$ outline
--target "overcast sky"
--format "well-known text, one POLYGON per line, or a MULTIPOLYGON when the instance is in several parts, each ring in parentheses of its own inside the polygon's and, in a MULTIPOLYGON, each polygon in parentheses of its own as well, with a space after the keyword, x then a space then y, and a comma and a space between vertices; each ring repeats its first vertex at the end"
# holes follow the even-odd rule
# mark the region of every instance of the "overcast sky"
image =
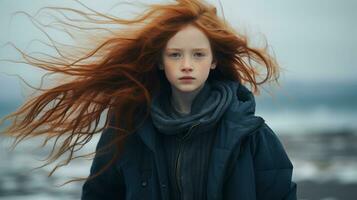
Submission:
MULTIPOLYGON (((279 63, 285 69, 281 77, 282 81, 296 80, 305 82, 318 81, 336 81, 355 82, 357 73, 357 22, 357 0, 270 0, 221 0, 226 20, 239 30, 246 30, 250 35, 252 39, 258 41, 262 35, 266 36, 268 42, 274 51, 279 63)), ((0 0, 0 44, 10 41, 23 48, 35 37, 39 38, 44 37, 31 24, 28 19, 23 16, 16 16, 9 27, 11 12, 23 10, 33 14, 36 10, 45 5, 64 6, 75 5, 69 0, 34 0, 28 1, 0 0)), ((38 82, 40 74, 34 68, 9 65, 0 62, 0 72, 21 74, 26 80, 38 82)), ((118 1, 113 0, 101 1, 90 0, 85 1, 91 7, 103 11, 107 10, 118 1)), ((8 48, 0 47, 0 57, 4 58, 13 53, 8 48)), ((0 83, 8 82, 11 78, 0 73, 0 83)), ((209 0, 215 4, 221 16, 218 0, 209 0)), ((139 2, 154 2, 143 0, 139 2)))

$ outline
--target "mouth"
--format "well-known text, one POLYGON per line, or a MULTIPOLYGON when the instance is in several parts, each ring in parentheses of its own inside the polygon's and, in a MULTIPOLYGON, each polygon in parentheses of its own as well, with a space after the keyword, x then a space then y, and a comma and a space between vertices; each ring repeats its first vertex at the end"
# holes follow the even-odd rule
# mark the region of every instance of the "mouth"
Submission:
POLYGON ((179 80, 193 80, 195 78, 191 77, 183 77, 179 78, 179 80))
POLYGON ((193 83, 194 79, 195 78, 181 78, 179 79, 181 83, 185 83, 188 84, 189 82, 189 84, 193 83))

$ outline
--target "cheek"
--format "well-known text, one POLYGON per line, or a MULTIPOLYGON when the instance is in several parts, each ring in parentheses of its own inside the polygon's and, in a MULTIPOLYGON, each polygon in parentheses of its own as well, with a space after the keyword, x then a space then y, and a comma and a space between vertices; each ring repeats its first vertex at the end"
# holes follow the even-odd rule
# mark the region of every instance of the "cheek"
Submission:
POLYGON ((172 60, 168 59, 164 59, 163 62, 164 65, 172 68, 173 66, 177 65, 177 61, 172 60))
POLYGON ((165 70, 168 66, 172 66, 173 65, 172 61, 171 61, 167 59, 163 58, 163 61, 162 61, 165 68, 165 70))
POLYGON ((202 63, 201 67, 202 71, 204 71, 208 73, 210 71, 211 65, 212 64, 211 61, 204 61, 206 62, 202 63))
POLYGON ((167 71, 172 72, 179 67, 179 65, 178 61, 168 59, 164 59, 163 62, 163 64, 166 72, 167 71))
POLYGON ((175 66, 171 63, 172 64, 166 63, 164 63, 165 73, 166 76, 168 80, 170 80, 174 79, 176 74, 175 70, 175 66))

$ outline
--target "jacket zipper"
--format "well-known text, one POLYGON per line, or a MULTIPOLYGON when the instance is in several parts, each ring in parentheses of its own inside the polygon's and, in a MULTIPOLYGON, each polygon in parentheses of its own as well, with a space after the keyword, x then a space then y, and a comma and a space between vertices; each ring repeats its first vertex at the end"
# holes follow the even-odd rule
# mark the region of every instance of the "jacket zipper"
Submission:
POLYGON ((190 127, 187 133, 180 139, 179 144, 179 148, 176 160, 175 170, 176 178, 176 184, 177 186, 179 199, 181 199, 181 193, 182 191, 180 179, 180 170, 182 150, 184 145, 184 143, 189 137, 192 133, 192 131, 193 127, 197 126, 201 123, 199 122, 190 127))

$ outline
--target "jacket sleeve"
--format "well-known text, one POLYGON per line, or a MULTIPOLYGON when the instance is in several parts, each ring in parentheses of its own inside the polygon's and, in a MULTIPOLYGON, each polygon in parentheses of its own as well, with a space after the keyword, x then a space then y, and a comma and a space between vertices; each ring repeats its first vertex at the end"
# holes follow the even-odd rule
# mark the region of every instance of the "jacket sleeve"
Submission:
POLYGON ((297 200, 296 193, 297 187, 296 183, 292 181, 293 166, 282 144, 276 134, 272 131, 270 127, 264 123, 263 127, 259 131, 253 138, 253 155, 255 172, 256 188, 257 200, 297 200))
MULTIPOLYGON (((81 200, 100 200, 107 199, 105 200, 118 199, 125 199, 125 191, 123 179, 121 172, 115 166, 115 164, 113 164, 105 170, 99 175, 92 179, 88 179, 84 184, 82 189, 82 193, 81 200)), ((109 149, 108 151, 106 150, 102 153, 95 155, 90 171, 90 176, 95 174, 108 164, 113 157, 113 149, 109 149)), ((115 130, 108 128, 103 131, 96 148, 97 150, 105 146, 113 139, 115 130)))

